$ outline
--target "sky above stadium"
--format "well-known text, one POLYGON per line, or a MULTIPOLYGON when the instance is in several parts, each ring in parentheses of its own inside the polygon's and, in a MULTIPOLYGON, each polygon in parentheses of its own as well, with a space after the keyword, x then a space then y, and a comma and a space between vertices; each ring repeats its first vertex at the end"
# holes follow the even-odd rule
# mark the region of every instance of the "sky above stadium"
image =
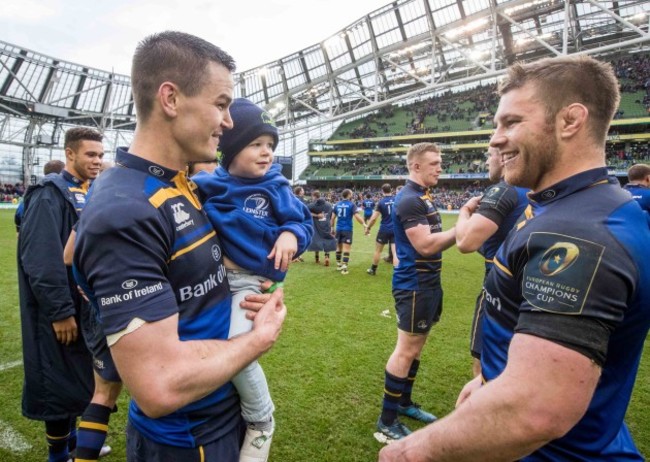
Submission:
POLYGON ((3 0, 0 10, 0 39, 54 58, 122 74, 129 74, 131 57, 139 40, 152 33, 164 30, 178 30, 199 36, 221 47, 235 58, 238 70, 243 71, 278 59, 324 40, 368 13, 388 4, 390 0, 120 0, 91 1, 87 0, 23 0, 17 1, 3 0))

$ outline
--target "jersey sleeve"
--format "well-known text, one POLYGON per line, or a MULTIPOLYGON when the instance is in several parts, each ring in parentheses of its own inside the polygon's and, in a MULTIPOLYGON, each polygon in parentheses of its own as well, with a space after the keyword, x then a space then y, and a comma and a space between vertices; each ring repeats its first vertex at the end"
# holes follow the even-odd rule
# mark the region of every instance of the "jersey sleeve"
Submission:
POLYGON ((625 253, 624 249, 610 242, 607 246, 600 244, 598 239, 590 240, 583 233, 580 237, 539 232, 531 234, 527 247, 530 257, 523 269, 522 282, 522 302, 519 309, 520 316, 515 331, 538 336, 576 350, 602 366, 606 357, 610 334, 623 318, 627 309, 627 302, 636 281, 636 269, 628 259, 617 257, 625 253))
POLYGON ((402 225, 405 230, 421 224, 423 225, 430 226, 426 217, 427 211, 425 206, 421 200, 401 200, 395 204, 395 215, 402 225))
POLYGON ((518 205, 518 195, 516 189, 503 183, 499 183, 488 188, 484 194, 477 212, 479 214, 494 222, 499 227, 504 220, 518 205))
POLYGON ((135 317, 152 323, 179 312, 174 293, 164 272, 168 262, 173 256, 174 249, 169 237, 173 231, 162 221, 157 211, 147 203, 134 201, 126 214, 124 207, 119 207, 120 217, 116 220, 110 204, 106 204, 102 211, 91 215, 83 214, 80 221, 75 252, 75 265, 89 287, 93 288, 91 295, 100 312, 104 330, 107 335, 122 331, 135 317))

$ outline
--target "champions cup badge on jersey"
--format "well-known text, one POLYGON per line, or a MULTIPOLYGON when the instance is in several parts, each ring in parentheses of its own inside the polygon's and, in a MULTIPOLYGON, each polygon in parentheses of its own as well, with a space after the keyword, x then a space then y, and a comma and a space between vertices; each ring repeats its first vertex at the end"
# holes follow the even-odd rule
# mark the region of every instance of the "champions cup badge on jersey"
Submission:
POLYGON ((589 241, 559 234, 538 232, 531 235, 527 246, 532 257, 524 268, 523 283, 523 296, 532 307, 544 311, 562 314, 579 314, 582 310, 601 260, 604 249, 602 245, 589 241))

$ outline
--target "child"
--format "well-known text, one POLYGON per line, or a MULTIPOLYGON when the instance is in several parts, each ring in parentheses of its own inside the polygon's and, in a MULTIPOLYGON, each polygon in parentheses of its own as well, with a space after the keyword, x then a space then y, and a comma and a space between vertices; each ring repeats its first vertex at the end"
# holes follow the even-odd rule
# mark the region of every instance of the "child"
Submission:
MULTIPOLYGON (((275 283, 270 290, 282 284, 291 261, 305 251, 311 240, 313 232, 312 218, 308 209, 292 192, 288 180, 281 175, 281 165, 272 163, 274 150, 278 142, 278 131, 270 115, 248 100, 241 98, 235 99, 229 109, 235 126, 223 134, 220 141, 221 164, 212 174, 200 173, 194 176, 204 208, 221 239, 232 297, 230 337, 249 331, 253 325, 239 304, 246 295, 261 292, 260 284, 267 279, 275 283)), ((256 360, 241 371, 232 381, 241 396, 242 415, 247 424, 246 436, 241 451, 240 461, 267 461, 274 426, 272 415, 274 408, 263 371, 256 360)))

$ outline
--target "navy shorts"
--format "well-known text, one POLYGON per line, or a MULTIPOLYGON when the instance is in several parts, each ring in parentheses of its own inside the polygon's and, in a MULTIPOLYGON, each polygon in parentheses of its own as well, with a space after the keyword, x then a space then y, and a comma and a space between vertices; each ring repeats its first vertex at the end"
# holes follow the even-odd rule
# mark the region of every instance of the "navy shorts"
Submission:
POLYGON ((377 234, 376 239, 376 243, 384 245, 387 244, 391 244, 395 242, 394 237, 394 233, 392 232, 383 232, 379 231, 377 234))
POLYGON ((336 234, 336 240, 337 244, 352 244, 352 240, 353 232, 351 231, 337 231, 336 234))
POLYGON ((88 303, 82 307, 80 321, 81 327, 86 345, 92 356, 93 360, 93 368, 97 374, 105 380, 112 382, 122 382, 112 358, 101 323, 97 319, 95 310, 88 303))
POLYGON ((476 302, 470 335, 470 352, 472 356, 477 359, 480 359, 481 355, 483 341, 482 324, 484 315, 484 311, 482 308, 482 303, 484 296, 484 290, 482 290, 478 296, 476 302))
POLYGON ((128 421, 126 432, 127 436, 126 455, 127 462, 213 462, 238 461, 241 446, 245 434, 246 428, 245 422, 241 419, 240 425, 234 427, 231 431, 215 441, 195 448, 184 448, 166 445, 155 442, 145 437, 128 421))
POLYGON ((392 293, 395 301, 395 306, 397 317, 397 325, 399 330, 409 333, 418 334, 428 334, 433 325, 439 321, 442 312, 443 288, 436 288, 427 290, 411 290, 393 289, 392 293))

